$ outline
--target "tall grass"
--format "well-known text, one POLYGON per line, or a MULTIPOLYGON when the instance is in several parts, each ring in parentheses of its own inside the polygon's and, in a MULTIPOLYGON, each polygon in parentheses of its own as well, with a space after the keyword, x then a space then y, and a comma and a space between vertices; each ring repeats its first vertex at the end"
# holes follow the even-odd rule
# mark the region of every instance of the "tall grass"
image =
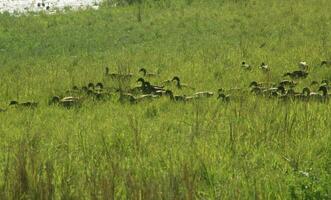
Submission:
MULTIPOLYGON (((310 74, 307 80, 300 81, 297 90, 309 85, 312 80, 330 79, 331 73, 330 68, 319 68, 321 59, 330 59, 329 50, 330 15, 331 4, 328 0, 314 1, 233 1, 165 0, 161 1, 143 1, 131 4, 127 2, 116 7, 104 5, 98 11, 90 10, 51 15, 41 14, 37 16, 33 14, 16 17, 2 13, 0 23, 0 107, 5 108, 10 100, 39 100, 39 106, 36 110, 12 109, 0 114, 0 199, 254 199, 330 199, 331 193, 331 145, 331 129, 329 103, 307 103, 297 102, 287 103, 255 97, 249 94, 241 94, 228 103, 219 102, 215 98, 188 104, 178 104, 165 99, 133 105, 119 103, 116 98, 102 103, 86 102, 82 108, 69 110, 47 106, 50 96, 61 93, 75 85, 104 81, 104 67, 109 66, 114 71, 137 73, 138 69, 143 66, 152 71, 160 71, 161 78, 151 80, 154 84, 178 74, 184 82, 189 83, 198 90, 210 90, 215 91, 219 88, 246 88, 252 80, 278 82, 283 73, 297 68, 296 64, 303 59, 310 64, 310 74), (269 63, 271 70, 269 74, 261 73, 257 67, 261 62, 269 63), (253 72, 242 71, 239 64, 244 60, 254 66, 253 72)), ((189 90, 175 90, 175 94, 191 94, 189 90)), ((108 85, 119 84, 107 80, 108 85)), ((134 85, 138 74, 130 84, 134 85)))

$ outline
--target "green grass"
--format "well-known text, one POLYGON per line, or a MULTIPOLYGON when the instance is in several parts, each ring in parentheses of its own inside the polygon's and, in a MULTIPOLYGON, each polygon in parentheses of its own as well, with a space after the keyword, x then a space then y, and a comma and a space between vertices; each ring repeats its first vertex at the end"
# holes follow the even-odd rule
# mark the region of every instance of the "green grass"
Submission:
MULTIPOLYGON (((52 95, 60 94, 73 86, 103 81, 104 66, 109 66, 112 71, 128 70, 136 74, 141 66, 161 74, 160 79, 152 79, 153 84, 178 74, 184 82, 193 84, 197 91, 236 87, 247 88, 251 80, 266 81, 280 81, 284 72, 297 69, 297 63, 303 59, 311 65, 309 77, 297 86, 298 91, 313 80, 331 79, 331 68, 318 68, 321 59, 330 59, 331 3, 327 0, 278 1, 182 0, 173 1, 165 0, 148 3, 137 5, 118 7, 103 6, 99 11, 91 10, 51 15, 29 15, 16 17, 5 14, 0 15, 0 107, 5 108, 10 100, 37 100, 40 105, 36 110, 12 109, 0 115, 0 199, 292 199, 331 199, 331 117, 330 104, 294 102, 288 104, 243 94, 243 101, 235 100, 226 105, 214 99, 185 104, 174 103, 166 99, 133 105, 119 103, 116 98, 104 103, 86 102, 82 108, 70 110, 48 106, 47 102, 52 95), (256 68, 263 61, 270 65, 271 71, 267 76, 256 68), (243 60, 255 66, 252 72, 243 71, 239 66, 243 60), (303 172, 310 173, 306 177, 303 172), (259 48, 265 42, 265 47, 259 48)), ((191 94, 189 90, 174 93, 191 94)), ((108 85, 116 84, 108 81, 108 85)))

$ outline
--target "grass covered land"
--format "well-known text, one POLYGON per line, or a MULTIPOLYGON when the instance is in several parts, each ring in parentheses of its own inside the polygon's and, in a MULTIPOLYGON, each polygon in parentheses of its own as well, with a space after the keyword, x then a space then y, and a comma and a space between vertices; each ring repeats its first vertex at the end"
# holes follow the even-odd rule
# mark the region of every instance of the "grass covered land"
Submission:
MULTIPOLYGON (((86 101, 80 109, 66 109, 46 104, 50 97, 61 94, 75 85, 81 86, 91 82, 104 81, 104 67, 109 66, 112 71, 129 71, 136 74, 141 66, 160 73, 160 78, 150 79, 153 84, 177 75, 186 83, 191 84, 198 91, 224 89, 236 87, 247 89, 251 80, 280 82, 283 73, 297 69, 297 63, 302 60, 310 64, 309 77, 299 82, 295 90, 299 91, 313 80, 331 79, 331 68, 319 66, 321 60, 330 59, 331 4, 329 0, 248 1, 212 0, 164 0, 126 6, 112 7, 105 5, 99 9, 51 15, 28 15, 17 17, 0 14, 0 108, 7 108, 9 101, 14 99, 19 101, 34 100, 40 102, 37 109, 19 109, 11 108, 0 114, 0 199, 291 199, 331 199, 331 118, 330 103, 310 102, 298 102, 286 103, 244 93, 227 104, 213 98, 190 103, 175 103, 166 98, 135 105, 118 103, 116 95, 112 100, 105 102, 86 101), (265 74, 256 67, 262 62, 269 64, 270 72, 265 74), (255 66, 250 73, 240 67, 243 60, 255 66)), ((190 90, 173 90, 177 94, 192 94, 190 90)), ((137 74, 132 81, 131 86, 136 85, 137 74)), ((115 85, 114 81, 106 81, 107 85, 115 85)))

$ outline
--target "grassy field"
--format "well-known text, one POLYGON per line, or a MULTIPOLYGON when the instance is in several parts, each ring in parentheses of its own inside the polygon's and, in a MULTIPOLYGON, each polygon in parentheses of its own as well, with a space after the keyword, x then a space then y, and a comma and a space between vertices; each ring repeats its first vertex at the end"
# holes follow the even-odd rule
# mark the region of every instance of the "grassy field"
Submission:
MULTIPOLYGON (((226 104, 213 98, 190 103, 176 103, 164 98, 151 102, 143 102, 136 105, 118 103, 116 96, 107 102, 86 101, 80 109, 67 109, 47 105, 51 96, 60 94, 74 85, 82 86, 90 82, 106 81, 106 85, 117 85, 115 81, 104 80, 104 67, 109 66, 112 71, 129 71, 136 74, 131 83, 131 87, 139 77, 138 70, 143 66, 152 71, 160 73, 160 78, 150 79, 153 84, 177 75, 186 83, 191 84, 197 91, 208 90, 216 92, 220 88, 247 88, 251 81, 280 81, 284 72, 298 69, 297 62, 304 60, 310 65, 308 78, 299 82, 296 90, 300 91, 313 80, 331 79, 331 68, 319 66, 321 60, 330 59, 331 4, 329 0, 248 1, 240 0, 163 0, 137 5, 111 7, 104 5, 98 11, 90 10, 51 15, 33 14, 18 17, 0 14, 0 108, 7 108, 10 100, 26 101, 33 100, 40 102, 37 109, 10 109, 0 114, 0 199, 331 199, 331 117, 330 104, 315 102, 296 102, 286 103, 244 93, 226 104), (270 65, 270 73, 263 73, 257 67, 262 61, 270 65), (251 72, 241 69, 242 60, 255 66, 251 72)), ((177 94, 192 94, 190 90, 173 90, 177 94)))

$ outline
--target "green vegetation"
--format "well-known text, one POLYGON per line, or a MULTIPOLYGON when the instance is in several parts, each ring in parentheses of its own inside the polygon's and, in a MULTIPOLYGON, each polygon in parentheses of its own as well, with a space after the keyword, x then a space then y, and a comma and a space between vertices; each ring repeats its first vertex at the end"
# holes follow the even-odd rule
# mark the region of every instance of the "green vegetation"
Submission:
MULTIPOLYGON (((240 0, 160 0, 113 7, 106 4, 96 11, 90 10, 51 15, 33 14, 17 17, 0 14, 0 108, 7 108, 10 100, 39 102, 37 109, 11 108, 0 114, 0 199, 291 199, 331 199, 331 118, 330 103, 306 102, 281 102, 243 93, 226 103, 213 98, 190 103, 177 103, 164 98, 150 102, 141 102, 135 105, 119 103, 116 96, 105 102, 86 101, 81 108, 69 109, 48 105, 49 99, 76 85, 81 86, 91 82, 104 81, 104 67, 109 66, 111 72, 130 72, 136 74, 130 85, 134 87, 141 66, 161 76, 149 80, 157 84, 176 75, 185 83, 190 84, 196 90, 172 88, 175 94, 190 94, 194 92, 210 90, 215 92, 220 88, 226 89, 235 87, 247 89, 251 81, 276 82, 282 80, 285 72, 296 70, 298 61, 306 61, 309 65, 309 76, 295 87, 298 92, 313 80, 331 79, 331 68, 326 66, 320 67, 321 60, 330 59, 331 4, 329 0, 248 1, 240 0), (257 67, 263 62, 269 65, 270 71, 266 74, 257 67), (243 70, 240 64, 244 61, 253 66, 251 71, 243 70)), ((106 85, 115 85, 119 83, 107 80, 106 85)))

